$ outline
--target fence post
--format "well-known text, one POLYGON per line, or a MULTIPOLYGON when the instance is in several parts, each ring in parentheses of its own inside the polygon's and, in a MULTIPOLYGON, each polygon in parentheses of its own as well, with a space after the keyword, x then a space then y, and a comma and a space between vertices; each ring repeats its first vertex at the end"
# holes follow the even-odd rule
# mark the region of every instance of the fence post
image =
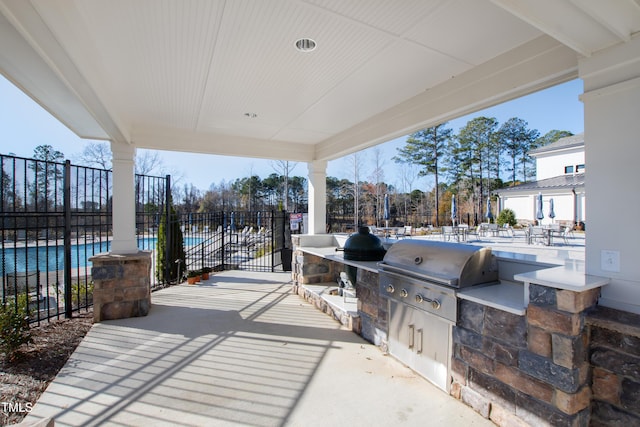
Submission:
POLYGON ((172 242, 171 223, 170 225, 171 219, 171 176, 166 174, 165 209, 165 213, 166 223, 164 228, 165 234, 165 240, 166 244, 165 249, 165 272, 164 277, 166 282, 171 275, 171 267, 169 261, 171 258, 172 242))
POLYGON ((276 215, 276 211, 272 209, 271 212, 271 237, 270 241, 271 247, 271 272, 275 272, 275 268, 276 260, 275 253, 277 249, 277 236, 276 229, 277 231, 276 223, 278 220, 276 215))
POLYGON ((71 165, 69 160, 66 160, 64 170, 64 178, 63 205, 65 222, 64 227, 64 292, 65 314, 65 318, 72 318, 72 286, 71 282, 72 278, 71 235, 72 224, 71 223, 71 165))
POLYGON ((225 237, 227 225, 226 212, 225 201, 223 195, 222 203, 221 222, 222 220, 221 251, 221 259, 222 267, 223 271, 227 269, 225 263, 226 259, 225 246, 225 237))

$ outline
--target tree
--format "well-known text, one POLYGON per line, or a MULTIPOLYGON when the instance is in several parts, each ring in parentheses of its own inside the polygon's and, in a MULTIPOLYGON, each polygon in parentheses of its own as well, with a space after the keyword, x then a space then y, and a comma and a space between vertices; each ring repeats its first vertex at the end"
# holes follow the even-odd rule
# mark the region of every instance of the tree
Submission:
POLYGON ((290 178, 289 189, 292 197, 293 207, 292 212, 303 212, 307 210, 307 181, 304 177, 294 176, 290 178))
MULTIPOLYGON (((34 150, 33 161, 28 167, 34 171, 35 177, 34 184, 31 190, 35 203, 39 206, 40 210, 47 210, 55 201, 52 195, 52 191, 55 195, 57 185, 63 186, 62 182, 64 175, 60 163, 64 162, 64 155, 61 151, 56 150, 50 145, 39 145, 34 150)), ((62 195, 62 191, 60 191, 60 196, 62 195)))
MULTIPOLYGON (((510 170, 512 173, 511 185, 516 185, 516 162, 527 153, 536 139, 539 135, 538 130, 531 130, 527 128, 528 124, 525 120, 514 117, 506 121, 500 128, 498 132, 502 145, 506 148, 507 154, 511 161, 511 166, 510 170)), ((526 180, 526 174, 523 168, 523 180, 526 180)))
POLYGON ((281 176, 275 173, 272 173, 266 178, 262 182, 263 190, 265 195, 267 199, 267 204, 271 205, 275 205, 278 199, 279 191, 281 187, 281 176))
POLYGON ((185 254, 182 230, 181 230, 178 216, 170 198, 169 207, 169 217, 167 217, 166 210, 162 215, 158 231, 156 276, 160 283, 173 283, 181 281, 186 265, 186 258, 185 254), (171 245, 167 251, 167 231, 170 235, 171 245))
MULTIPOLYGON (((452 130, 446 127, 447 123, 445 123, 417 132, 409 136, 404 147, 398 149, 398 156, 394 157, 394 161, 402 163, 412 163, 423 167, 419 172, 419 176, 427 176, 433 174, 435 179, 436 199, 436 212, 438 212, 439 200, 439 176, 440 172, 439 163, 445 148, 446 142, 451 138, 452 130)), ((439 219, 436 215, 436 226, 439 226, 439 219)))
POLYGON ((64 155, 61 151, 56 150, 50 145, 39 145, 34 149, 34 153, 33 157, 34 159, 48 162, 64 162, 64 155))
POLYGON ((574 135, 570 131, 562 130, 550 130, 544 135, 537 138, 535 142, 536 147, 541 147, 552 143, 556 141, 561 138, 568 137, 574 135))
POLYGON ((85 145, 82 152, 78 157, 78 162, 86 166, 96 167, 101 169, 108 170, 112 169, 112 153, 108 142, 92 142, 85 145))
POLYGON ((135 164, 135 173, 141 175, 150 175, 154 174, 161 176, 165 174, 165 167, 158 152, 156 151, 140 149, 136 151, 135 164))
POLYGON ((415 164, 408 163, 405 167, 401 168, 400 175, 401 185, 401 189, 403 196, 403 206, 404 210, 405 224, 409 222, 409 212, 412 207, 417 205, 413 204, 410 195, 416 177, 415 164))
POLYGON ((353 174, 353 181, 349 187, 343 189, 345 190, 353 195, 353 203, 354 223, 356 227, 360 225, 360 204, 361 188, 360 175, 364 158, 362 152, 356 152, 347 157, 347 161, 353 174))
POLYGON ((237 189, 242 198, 242 205, 244 206, 249 210, 256 209, 259 203, 260 193, 262 188, 262 184, 260 179, 258 175, 255 175, 239 180, 237 189))
POLYGON ((183 188, 184 196, 182 211, 184 213, 196 212, 200 210, 199 202, 201 198, 200 191, 192 184, 185 184, 183 188))
POLYGON ((283 185, 283 191, 282 191, 284 202, 284 210, 289 212, 289 178, 290 174, 297 165, 297 163, 284 160, 277 160, 272 163, 272 165, 276 171, 284 178, 282 179, 283 185))
POLYGON ((464 170, 467 171, 472 190, 472 197, 476 205, 474 208, 474 217, 478 214, 482 215, 484 198, 490 194, 489 174, 491 159, 492 140, 498 123, 495 118, 477 117, 468 122, 460 131, 457 137, 460 144, 459 148, 467 153, 465 162, 463 164, 464 170), (485 186, 485 173, 487 183, 485 186), (485 187, 489 187, 487 192, 485 187))
POLYGON ((373 210, 375 214, 375 222, 376 226, 379 226, 379 222, 383 208, 384 197, 383 194, 386 189, 386 185, 384 183, 384 160, 381 148, 377 147, 373 151, 373 165, 374 167, 370 177, 374 185, 373 189, 374 193, 374 202, 375 204, 373 210))

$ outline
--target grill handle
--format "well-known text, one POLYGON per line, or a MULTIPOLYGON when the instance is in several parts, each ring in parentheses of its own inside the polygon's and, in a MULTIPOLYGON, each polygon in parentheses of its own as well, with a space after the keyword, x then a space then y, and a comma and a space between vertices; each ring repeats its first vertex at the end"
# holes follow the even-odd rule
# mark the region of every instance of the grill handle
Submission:
POLYGON ((409 349, 413 349, 414 347, 414 337, 415 327, 413 324, 409 324, 411 325, 408 325, 409 331, 409 343, 408 347, 409 349))
POLYGON ((425 273, 420 273, 410 270, 410 271, 384 263, 383 261, 378 264, 382 271, 398 274, 406 277, 407 275, 416 277, 425 280, 445 285, 452 287, 456 287, 458 283, 458 278, 447 278, 424 274, 425 273))

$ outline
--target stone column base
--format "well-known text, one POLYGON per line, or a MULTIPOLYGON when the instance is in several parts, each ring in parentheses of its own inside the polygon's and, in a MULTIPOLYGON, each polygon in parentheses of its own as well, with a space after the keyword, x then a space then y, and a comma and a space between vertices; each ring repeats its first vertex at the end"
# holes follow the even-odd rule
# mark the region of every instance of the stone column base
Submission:
POLYGON ((117 254, 105 253, 94 256, 89 259, 92 263, 92 276, 94 283, 94 322, 125 318, 147 316, 151 305, 150 279, 151 267, 151 251, 139 251, 132 254, 117 254))

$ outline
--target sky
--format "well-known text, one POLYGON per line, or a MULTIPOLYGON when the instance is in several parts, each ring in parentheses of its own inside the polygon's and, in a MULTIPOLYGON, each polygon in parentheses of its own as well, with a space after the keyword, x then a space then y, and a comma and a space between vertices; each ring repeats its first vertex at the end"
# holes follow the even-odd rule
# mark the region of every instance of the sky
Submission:
MULTIPOLYGON (((78 137, 6 79, 0 75, 0 154, 14 154, 21 157, 32 157, 36 146, 47 144, 65 154, 66 158, 75 163, 88 141, 78 137)), ((451 121, 447 125, 456 133, 470 120, 478 116, 495 117, 500 125, 513 117, 518 117, 528 122, 529 129, 536 129, 543 135, 551 130, 566 130, 576 134, 584 131, 583 106, 578 96, 583 92, 582 81, 578 79, 451 121)), ((201 190, 208 190, 210 185, 254 175, 264 178, 277 171, 273 161, 257 159, 160 151, 160 156, 167 172, 173 175, 178 185, 191 184, 201 190)), ((407 137, 401 137, 378 146, 384 157, 384 182, 401 187, 401 165, 396 164, 391 158, 397 154, 397 149, 403 146, 407 137)), ((327 175, 332 177, 352 179, 349 159, 343 158, 328 162, 327 175)), ((363 152, 360 180, 369 180, 372 170, 373 148, 363 152)), ((430 190, 433 184, 431 178, 420 178, 413 182, 413 189, 430 190)), ((298 163, 293 171, 293 175, 307 177, 307 164, 298 163)))

